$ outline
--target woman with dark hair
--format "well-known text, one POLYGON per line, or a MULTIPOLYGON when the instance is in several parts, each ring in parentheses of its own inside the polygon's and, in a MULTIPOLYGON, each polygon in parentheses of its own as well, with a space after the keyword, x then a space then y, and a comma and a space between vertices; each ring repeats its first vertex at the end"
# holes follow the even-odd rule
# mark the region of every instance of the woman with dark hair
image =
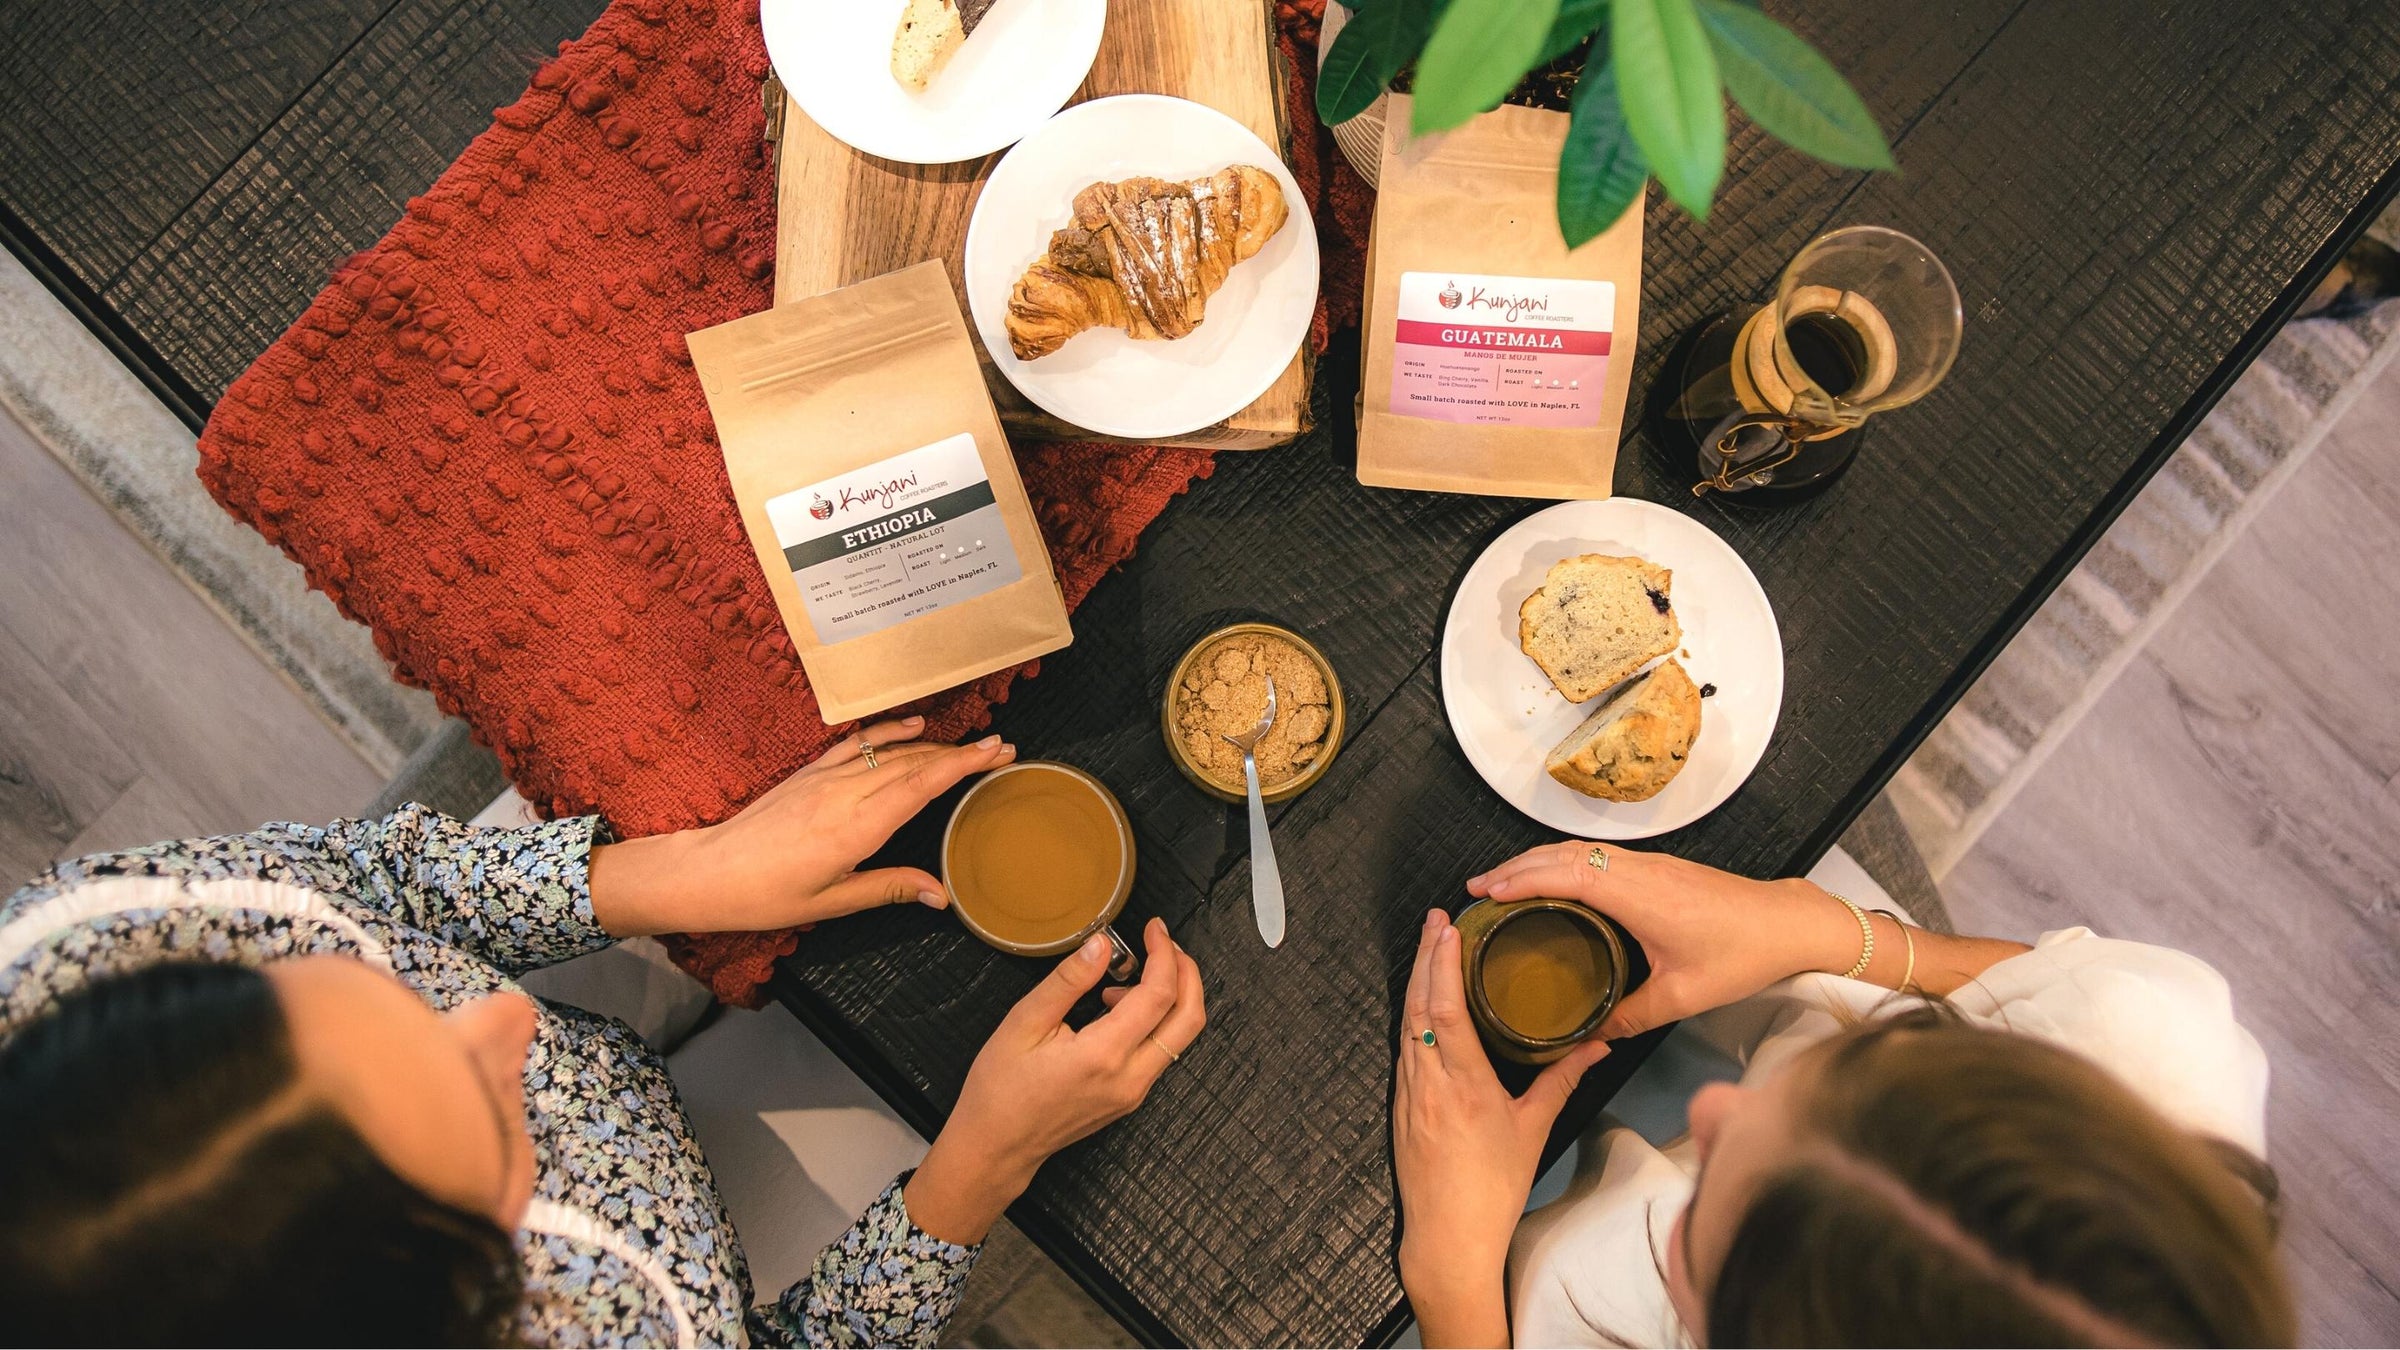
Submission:
POLYGON ((1467 883, 1475 896, 1575 898, 1612 917, 1643 945, 1653 971, 1588 1041, 1513 1099, 1495 1077, 1466 1014, 1458 932, 1440 910, 1428 915, 1407 992, 1393 1117, 1402 1216, 1401 1276, 1429 1344, 1756 1345, 2247 1345, 2291 1342, 2295 1317, 2273 1244, 2273 1176, 2263 1165, 2266 1065, 2215 970, 2184 954, 2067 929, 2026 944, 1935 934, 1802 881, 1755 882, 1667 856, 1572 840, 1526 853, 1467 883), (1708 1084, 1689 1097, 1687 1135, 1658 1148, 1621 1125, 1587 1136, 1565 1195, 1524 1213, 1549 1128, 1581 1075, 1618 1039, 1683 1019, 1678 1053, 1708 1084))
POLYGON ((512 830, 476 830, 414 806, 389 818, 173 843, 61 864, 0 905, 0 1289, 12 1340, 59 1343, 934 1343, 987 1231, 1050 1153, 1133 1109, 1206 1020, 1198 969, 1154 920, 1143 975, 1080 1031, 1063 1019, 1107 968, 1105 937, 1067 957, 1003 1019, 975 1061, 949 1121, 918 1168, 894 1181, 798 1284, 754 1308, 742 1251, 661 1061, 623 1024, 524 996, 512 977, 642 933, 779 929, 890 903, 946 904, 939 881, 918 869, 855 870, 905 821, 947 788, 1014 755, 997 737, 963 748, 919 743, 916 718, 867 728, 715 828, 617 843, 590 817, 512 830))

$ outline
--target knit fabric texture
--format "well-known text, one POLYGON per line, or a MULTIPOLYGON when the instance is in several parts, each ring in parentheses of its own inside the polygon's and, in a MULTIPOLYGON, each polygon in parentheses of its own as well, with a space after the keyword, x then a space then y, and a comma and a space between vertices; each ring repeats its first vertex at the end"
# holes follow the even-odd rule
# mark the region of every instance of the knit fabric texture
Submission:
MULTIPOLYGON (((219 503, 282 548, 346 614, 368 625, 399 680, 427 689, 497 754, 520 792, 550 815, 597 813, 628 837, 721 821, 851 730, 824 724, 741 524, 683 335, 770 305, 776 199, 759 95, 768 67, 754 0, 615 0, 582 37, 566 44, 377 245, 346 263, 293 326, 229 389, 200 438, 200 477, 219 503)), ((1212 464, 1205 450, 1020 442, 1015 453, 1070 608, 1132 552, 1143 529, 1212 464)), ((1354 320, 1366 189, 1354 176, 1329 195, 1319 166, 1337 160, 1309 105, 1318 1, 1290 0, 1279 10, 1279 43, 1290 64, 1296 174, 1322 214, 1327 280, 1354 320)), ((789 933, 684 936, 669 943, 680 961, 728 1001, 755 1002, 772 965, 797 939, 789 933)), ((885 714, 924 713, 933 739, 975 733, 1032 662, 885 714)), ((1332 320, 1321 308, 1311 338, 1321 351, 1332 320)))

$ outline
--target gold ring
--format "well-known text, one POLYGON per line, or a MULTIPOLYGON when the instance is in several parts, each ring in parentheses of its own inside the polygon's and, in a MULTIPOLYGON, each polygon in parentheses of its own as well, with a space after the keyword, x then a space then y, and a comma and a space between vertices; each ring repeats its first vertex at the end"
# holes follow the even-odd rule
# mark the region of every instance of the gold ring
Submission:
POLYGON ((1595 845, 1589 851, 1586 861, 1592 868, 1604 872, 1609 869, 1609 856, 1601 846, 1595 845))
POLYGON ((858 740, 857 745, 862 757, 871 769, 879 768, 875 746, 866 738, 862 735, 858 740))
POLYGON ((1167 1056, 1171 1063, 1178 1062, 1180 1057, 1178 1052, 1168 1047, 1153 1035, 1145 1034, 1145 1039, 1167 1056))
POLYGON ((1422 1044, 1428 1047, 1433 1047, 1437 1045, 1436 1033, 1431 1027, 1423 1029, 1418 1038, 1422 1044))

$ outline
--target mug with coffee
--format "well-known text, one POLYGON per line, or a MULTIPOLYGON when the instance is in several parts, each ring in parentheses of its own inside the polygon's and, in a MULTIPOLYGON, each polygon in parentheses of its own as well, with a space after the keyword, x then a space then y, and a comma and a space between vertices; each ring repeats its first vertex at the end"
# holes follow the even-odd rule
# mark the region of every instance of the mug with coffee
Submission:
POLYGON ((1589 907, 1569 900, 1540 898, 1517 901, 1482 900, 1467 907, 1457 918, 1469 1012, 1491 1048, 1505 1058, 1526 1064, 1550 1063, 1596 1032, 1625 990, 1628 968, 1627 953, 1613 925, 1589 907))
POLYGON ((1110 927, 1131 894, 1135 872, 1135 846, 1129 819, 1112 793, 1093 776, 1063 763, 1036 760, 1016 763, 988 773, 967 792, 953 811, 941 844, 942 878, 958 918, 973 934, 997 949, 1021 956, 1049 956, 1071 951, 1096 932, 1106 930, 1112 949, 1110 976, 1130 979, 1137 963, 1133 949, 1110 927))

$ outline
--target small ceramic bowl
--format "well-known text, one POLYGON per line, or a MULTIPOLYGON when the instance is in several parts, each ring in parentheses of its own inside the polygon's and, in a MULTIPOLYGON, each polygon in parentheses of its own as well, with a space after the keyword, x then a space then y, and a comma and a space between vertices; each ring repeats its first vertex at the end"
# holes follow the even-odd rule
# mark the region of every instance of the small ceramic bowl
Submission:
POLYGON ((1346 724, 1343 690, 1335 670, 1317 647, 1290 629, 1266 623, 1236 623, 1206 634, 1187 650, 1171 672, 1161 702, 1161 729, 1171 761, 1201 790, 1221 800, 1235 804, 1246 800, 1246 792, 1238 777, 1229 783, 1210 776, 1189 758, 1176 727, 1177 698, 1184 679, 1204 652, 1224 638, 1246 635, 1273 637, 1293 645, 1315 665, 1328 690, 1328 724, 1323 752, 1299 774, 1275 784, 1262 784, 1262 799, 1270 804, 1288 800, 1319 781, 1337 756, 1344 739, 1346 724))

